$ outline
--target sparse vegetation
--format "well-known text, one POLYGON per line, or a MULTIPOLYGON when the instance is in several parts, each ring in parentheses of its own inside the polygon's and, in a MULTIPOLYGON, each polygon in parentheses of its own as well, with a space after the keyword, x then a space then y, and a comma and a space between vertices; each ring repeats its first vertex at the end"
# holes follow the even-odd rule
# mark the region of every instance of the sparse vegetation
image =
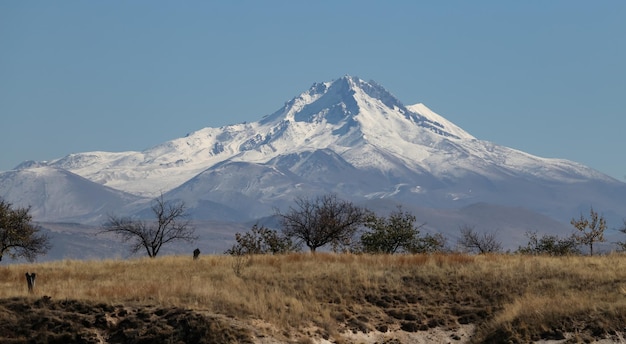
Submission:
POLYGON ((336 252, 345 247, 349 247, 352 243, 353 237, 358 228, 363 224, 367 211, 355 205, 349 201, 339 199, 335 194, 326 194, 313 199, 305 198, 295 198, 295 207, 290 207, 286 213, 276 212, 281 217, 283 232, 286 237, 294 239, 297 244, 303 243, 313 252, 330 243, 336 252))
POLYGON ((525 247, 520 247, 516 252, 522 254, 541 255, 562 256, 569 255, 580 254, 580 250, 578 248, 578 243, 576 237, 572 236, 563 238, 555 235, 545 234, 539 238, 537 232, 529 232, 525 234, 529 237, 529 241, 525 247))
POLYGON ((399 208, 390 213, 388 217, 382 217, 371 214, 365 219, 365 226, 370 230, 363 233, 360 238, 361 250, 366 253, 392 254, 400 252, 407 253, 416 253, 435 252, 441 250, 445 243, 443 236, 439 235, 420 235, 420 229, 424 224, 415 226, 416 217, 412 214, 399 208))
MULTIPOLYGON (((619 246, 619 250, 623 252, 626 251, 626 241, 620 241, 615 243, 619 246)), ((623 219, 623 224, 621 228, 619 228, 619 231, 624 234, 626 234, 626 219, 623 219)))
POLYGON ((14 208, 12 204, 0 199, 0 262, 6 253, 12 258, 24 258, 31 262, 39 255, 45 254, 51 247, 48 236, 40 232, 40 229, 32 223, 32 217, 30 214, 30 208, 14 208))
MULTIPOLYGON (((415 334, 436 329, 452 331, 451 340, 467 343, 523 343, 546 339, 586 342, 601 338, 616 339, 623 335, 626 318, 626 259, 620 254, 593 257, 593 243, 602 241, 607 222, 592 209, 590 218, 573 219, 572 224, 580 231, 567 238, 530 232, 528 246, 519 248, 516 255, 500 254, 502 247, 494 232, 479 234, 471 226, 463 226, 458 244, 466 253, 443 252, 445 241, 440 235, 421 235, 414 216, 400 208, 385 218, 326 194, 313 200, 297 198, 296 206, 283 215, 283 233, 255 224, 248 233, 236 233, 235 244, 221 256, 206 256, 201 259, 171 256, 152 259, 89 261, 65 261, 4 267, 0 279, 0 342, 25 343, 31 339, 42 342, 114 342, 137 343, 141 342, 312 343, 322 339, 337 343, 357 343, 349 337, 355 333, 376 333, 386 336, 381 342, 399 343, 416 338, 405 335, 402 341, 397 333, 415 334), (358 253, 296 253, 292 237, 308 246, 312 252, 326 245, 352 247, 356 229, 363 224, 371 230, 362 234, 358 253), (37 272, 38 283, 33 293, 27 292, 23 271, 37 272), (463 326, 470 326, 474 332, 464 338, 454 333, 463 326), (589 245, 590 256, 579 255, 578 245, 589 245)), ((155 258, 161 246, 173 240, 193 240, 193 228, 180 219, 184 213, 184 204, 167 204, 161 195, 155 202, 156 225, 113 217, 105 230, 134 241, 132 250, 146 249, 150 258, 155 258)))
POLYGON ((579 219, 573 218, 570 223, 579 231, 575 236, 576 240, 582 245, 588 246, 590 255, 593 255, 593 247, 595 242, 604 242, 604 232, 607 227, 606 221, 603 216, 600 215, 591 207, 589 219, 585 217, 581 214, 579 219))
POLYGON ((278 231, 270 229, 266 227, 255 224, 249 231, 243 234, 236 232, 235 239, 236 243, 229 249, 223 253, 233 256, 232 268, 237 276, 241 276, 245 267, 251 265, 251 255, 272 254, 283 254, 300 251, 300 247, 293 244, 290 238, 282 235, 278 231))
POLYGON ((152 210, 156 219, 155 221, 146 221, 125 217, 109 216, 109 220, 103 227, 100 233, 112 233, 121 238, 123 242, 131 242, 130 250, 133 255, 143 249, 152 258, 156 257, 163 245, 176 241, 194 242, 198 237, 194 235, 195 229, 191 224, 189 220, 185 219, 186 215, 186 208, 184 202, 171 203, 165 200, 162 194, 154 200, 152 210))
POLYGON ((490 253, 497 253, 502 251, 502 246, 501 242, 497 240, 496 232, 486 232, 479 234, 472 226, 464 225, 460 227, 461 238, 459 238, 458 245, 464 250, 471 253, 485 254, 490 253))
POLYGON ((225 251, 225 254, 238 256, 256 254, 281 254, 298 251, 300 248, 293 244, 290 238, 283 236, 278 231, 270 229, 261 225, 255 224, 247 233, 235 233, 235 239, 236 243, 229 249, 225 251))
MULTIPOLYGON (((335 342, 350 343, 345 334, 353 331, 368 332, 377 331, 416 333, 435 328, 456 329, 465 324, 474 324, 476 329, 468 343, 523 343, 542 339, 562 339, 571 335, 570 341, 581 342, 597 338, 614 338, 621 331, 626 320, 626 259, 621 255, 552 257, 548 256, 435 254, 399 255, 301 254, 251 255, 252 264, 238 278, 230 269, 234 256, 206 256, 192 263, 192 258, 167 256, 153 259, 90 261, 71 261, 5 266, 0 277, 0 323, 28 327, 29 335, 33 335, 32 319, 59 319, 57 323, 67 325, 42 327, 51 338, 54 331, 66 331, 74 327, 104 338, 122 332, 130 343, 149 336, 151 326, 170 337, 162 342, 184 340, 171 330, 186 323, 194 333, 202 333, 210 325, 213 337, 225 330, 222 342, 254 342, 254 337, 274 338, 276 342, 301 342, 315 338, 326 338, 335 342), (26 270, 38 272, 38 283, 33 296, 28 295, 23 274, 26 270), (91 309, 98 309, 99 321, 91 309), (98 321, 109 325, 99 327, 98 321), (133 327, 121 328, 123 323, 133 327)), ((28 341, 18 333, 3 331, 0 341, 19 343, 28 341)))

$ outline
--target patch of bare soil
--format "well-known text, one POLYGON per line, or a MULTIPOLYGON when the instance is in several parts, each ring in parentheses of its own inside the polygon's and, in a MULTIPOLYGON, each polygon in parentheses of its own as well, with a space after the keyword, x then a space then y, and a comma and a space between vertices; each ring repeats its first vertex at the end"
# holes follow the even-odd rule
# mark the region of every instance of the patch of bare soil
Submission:
POLYGON ((342 334, 344 341, 348 343, 371 344, 399 344, 403 343, 420 344, 440 343, 461 344, 468 343, 474 330, 474 325, 461 325, 453 329, 439 328, 434 328, 416 332, 410 332, 399 330, 393 330, 384 332, 376 331, 371 331, 367 333, 359 332, 350 332, 342 334))
POLYGON ((253 343, 250 330, 235 326, 227 319, 200 314, 193 311, 180 308, 162 308, 151 306, 143 306, 129 307, 120 305, 94 304, 87 302, 71 300, 53 300, 45 296, 41 299, 25 298, 0 299, 0 343, 112 343, 253 343))

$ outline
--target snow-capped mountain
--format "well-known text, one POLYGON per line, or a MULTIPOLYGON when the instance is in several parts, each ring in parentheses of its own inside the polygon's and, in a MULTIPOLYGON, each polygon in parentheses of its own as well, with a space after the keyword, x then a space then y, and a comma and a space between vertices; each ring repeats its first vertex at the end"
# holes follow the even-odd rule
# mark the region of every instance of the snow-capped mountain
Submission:
POLYGON ((108 214, 114 214, 124 210, 124 207, 141 200, 142 198, 95 183, 66 170, 50 166, 33 166, 33 167, 9 171, 0 174, 0 187, 2 198, 16 205, 32 207, 30 214, 37 220, 44 220, 84 222, 100 222, 105 221, 108 214))
MULTIPOLYGON (((87 199, 98 193, 119 193, 111 202, 130 213, 134 212, 145 202, 163 192, 170 199, 183 199, 191 208, 194 218, 209 220, 250 220, 272 214, 275 207, 286 207, 297 197, 332 192, 361 204, 401 203, 409 207, 460 209, 475 203, 527 208, 563 222, 594 206, 610 217, 621 218, 626 205, 626 185, 593 169, 567 160, 542 158, 476 138, 422 104, 407 106, 378 84, 348 75, 333 81, 314 84, 310 89, 287 102, 277 111, 255 122, 234 124, 217 128, 207 127, 140 152, 91 152, 75 154, 47 162, 28 162, 0 175, 0 195, 15 203, 32 205, 36 215, 47 221, 93 218, 101 212, 108 198, 97 196, 103 201, 95 205, 80 199, 83 212, 63 213, 66 208, 52 204, 73 203, 73 199, 50 200, 41 184, 47 177, 24 179, 24 174, 44 170, 78 176, 75 183, 88 183, 95 190, 81 195, 87 199), (40 210, 42 199, 48 199, 44 211, 40 210)), ((81 194, 82 186, 67 184, 72 193, 81 194)))
POLYGON ((183 138, 173 140, 141 152, 124 152, 118 153, 96 152, 74 154, 49 162, 48 165, 68 170, 101 184, 139 195, 154 196, 177 186, 208 168, 226 160, 256 163, 263 163, 280 156, 322 149, 329 149, 342 156, 354 167, 390 171, 398 164, 414 168, 439 149, 437 145, 450 140, 473 140, 473 137, 420 104, 409 110, 383 88, 372 82, 365 82, 357 78, 344 77, 333 82, 315 84, 311 89, 285 104, 283 108, 257 122, 236 124, 219 128, 205 128, 190 134, 183 138))

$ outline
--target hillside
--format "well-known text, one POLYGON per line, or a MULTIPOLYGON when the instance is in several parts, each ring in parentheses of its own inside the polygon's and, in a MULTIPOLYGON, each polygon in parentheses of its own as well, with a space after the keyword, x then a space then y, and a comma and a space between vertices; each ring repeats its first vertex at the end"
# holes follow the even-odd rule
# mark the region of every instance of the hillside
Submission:
POLYGON ((131 260, 73 261, 8 266, 0 277, 0 342, 25 343, 31 338, 39 342, 58 343, 72 341, 91 343, 123 342, 128 343, 165 343, 170 341, 237 343, 410 343, 446 342, 451 343, 525 343, 542 340, 568 340, 568 342, 623 341, 626 309, 626 266, 622 256, 614 255, 598 257, 544 257, 501 255, 488 256, 446 255, 369 255, 293 254, 281 256, 252 256, 240 261, 236 257, 202 256, 195 262, 189 256, 131 260), (23 271, 36 272, 38 277, 34 295, 27 295, 23 271))

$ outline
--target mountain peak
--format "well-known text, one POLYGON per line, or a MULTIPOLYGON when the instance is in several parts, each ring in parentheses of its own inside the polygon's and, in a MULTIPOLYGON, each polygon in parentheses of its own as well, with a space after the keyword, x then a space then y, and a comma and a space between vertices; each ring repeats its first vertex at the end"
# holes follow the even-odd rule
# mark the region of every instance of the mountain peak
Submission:
POLYGON ((386 89, 373 80, 366 81, 357 77, 350 76, 346 75, 340 79, 344 82, 348 83, 353 90, 361 90, 363 93, 372 98, 380 101, 386 106, 392 109, 395 107, 400 108, 405 108, 401 101, 386 89))
POLYGON ((358 77, 347 76, 328 82, 316 82, 309 89, 298 96, 285 103, 283 107, 274 113, 263 118, 259 123, 264 124, 276 121, 286 120, 300 122, 308 122, 312 123, 322 120, 335 124, 345 118, 353 116, 359 113, 359 108, 354 96, 356 92, 355 89, 363 82, 358 77))
POLYGON ((192 206, 195 216, 204 219, 206 212, 236 214, 228 218, 256 218, 269 214, 272 208, 286 207, 299 195, 331 192, 368 204, 397 203, 418 206, 451 208, 481 202, 526 206, 566 219, 590 201, 615 214, 624 208, 626 185, 581 165, 564 160, 546 159, 477 139, 422 104, 406 105, 376 82, 346 75, 335 80, 314 84, 306 91, 287 102, 276 112, 257 121, 199 130, 140 152, 88 152, 72 154, 49 162, 24 162, 19 169, 0 174, 0 194, 16 204, 31 204, 38 221, 98 221, 106 212, 136 214, 153 198, 166 192, 168 199, 181 199, 192 206))
POLYGON ((355 76, 346 75, 338 79, 328 82, 316 83, 306 92, 286 103, 284 108, 273 114, 268 118, 292 120, 298 122, 316 122, 325 121, 330 124, 349 124, 349 127, 344 125, 342 130, 336 131, 344 133, 358 123, 379 126, 384 122, 390 120, 404 122, 394 127, 416 126, 439 136, 455 139, 474 139, 474 137, 422 105, 406 106, 390 92, 373 80, 367 81, 355 76))
MULTIPOLYGON (((264 124, 285 120, 289 121, 313 123, 323 121, 332 124, 337 124, 345 120, 350 120, 360 113, 363 106, 376 103, 384 107, 383 112, 399 111, 407 118, 411 117, 410 112, 395 96, 374 81, 367 81, 355 76, 347 75, 329 82, 316 82, 305 92, 285 103, 283 107, 274 113, 263 118, 259 123, 264 124)), ((414 118, 415 122, 423 119, 414 118)))
POLYGON ((401 101, 379 84, 372 80, 366 81, 356 76, 345 75, 345 76, 325 84, 329 85, 328 90, 333 89, 343 91, 343 95, 348 96, 352 96, 359 91, 363 94, 378 100, 388 107, 392 109, 395 107, 400 108, 405 108, 401 101))

